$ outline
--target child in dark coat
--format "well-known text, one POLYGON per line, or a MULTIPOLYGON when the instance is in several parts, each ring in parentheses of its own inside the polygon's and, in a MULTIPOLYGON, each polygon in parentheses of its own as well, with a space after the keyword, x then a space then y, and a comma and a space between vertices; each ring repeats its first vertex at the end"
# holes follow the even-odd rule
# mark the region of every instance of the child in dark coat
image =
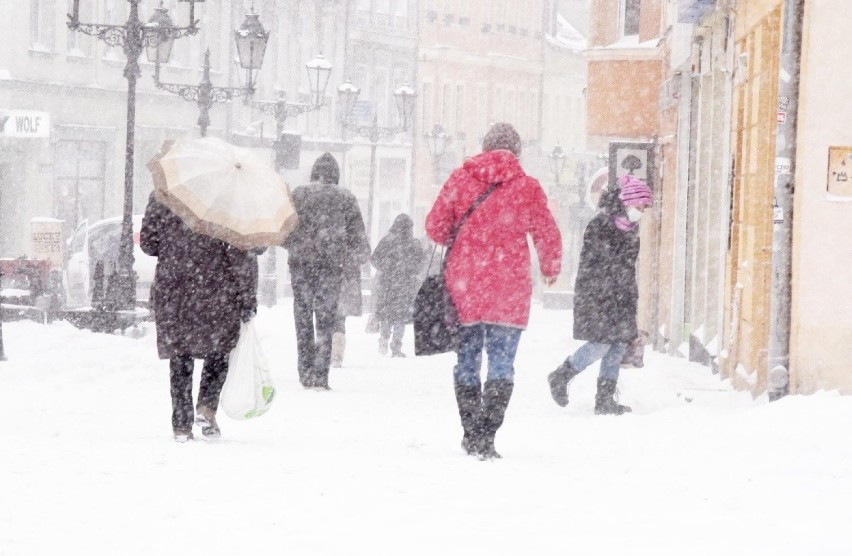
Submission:
POLYGON ((574 339, 587 341, 548 376, 552 398, 557 404, 564 407, 568 404, 568 384, 574 377, 596 361, 601 359, 594 413, 619 415, 632 410, 614 400, 621 362, 629 344, 638 336, 637 319, 638 289, 635 266, 639 251, 638 222, 644 210, 652 205, 652 193, 645 183, 631 175, 626 175, 619 180, 620 187, 603 191, 599 205, 601 211, 588 225, 585 231, 574 295, 574 339))

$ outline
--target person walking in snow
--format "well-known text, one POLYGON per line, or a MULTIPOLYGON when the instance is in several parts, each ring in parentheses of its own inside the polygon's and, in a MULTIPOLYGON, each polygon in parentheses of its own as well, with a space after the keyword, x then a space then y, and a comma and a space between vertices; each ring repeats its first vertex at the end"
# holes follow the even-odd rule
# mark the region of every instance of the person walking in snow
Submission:
POLYGON ((380 325, 379 352, 384 355, 387 351, 389 340, 392 357, 406 357, 401 348, 406 324, 413 321, 413 304, 417 291, 418 275, 424 263, 424 252, 420 242, 413 237, 413 220, 406 214, 399 214, 393 223, 387 235, 379 242, 371 257, 371 263, 378 270, 376 294, 377 301, 375 313, 380 325))
POLYGON ((600 213, 586 226, 574 292, 574 308, 573 337, 586 342, 554 371, 548 375, 551 394, 557 404, 564 407, 568 404, 568 385, 573 378, 597 360, 601 360, 595 403, 595 413, 601 415, 618 415, 632 411, 630 407, 617 403, 615 396, 621 363, 628 345, 638 336, 637 319, 638 289, 635 266, 640 247, 638 222, 644 210, 652 205, 652 192, 644 182, 628 174, 619 179, 619 187, 603 191, 599 203, 600 213))
POLYGON ((228 370, 228 356, 238 342, 241 321, 246 322, 256 313, 258 272, 256 255, 239 249, 220 240, 191 231, 175 213, 158 201, 152 193, 144 215, 140 235, 140 248, 147 254, 157 258, 154 282, 152 286, 151 299, 155 317, 158 353, 161 359, 169 359, 173 433, 176 441, 185 442, 193 438, 192 430, 193 418, 207 438, 219 438, 221 433, 216 418, 220 395, 228 370), (194 359, 204 359, 195 415, 192 395, 194 359))
POLYGON ((561 235, 547 205, 546 195, 538 181, 525 173, 520 163, 521 138, 509 123, 499 123, 492 126, 483 139, 483 153, 468 159, 448 177, 426 219, 426 231, 436 244, 446 245, 457 232, 445 269, 446 284, 459 316, 460 326, 454 381, 457 404, 463 430, 462 448, 469 454, 485 459, 501 457, 494 447, 495 434, 502 424, 514 388, 514 361, 521 333, 528 323, 532 290, 531 263, 527 237, 531 236, 538 255, 540 272, 549 286, 554 283, 561 269, 561 235), (480 374, 483 346, 488 356, 488 370, 485 385, 481 386, 480 374), (458 224, 469 209, 479 203, 459 229, 458 224))
POLYGON ((340 172, 338 164, 331 154, 325 153, 317 159, 312 169, 309 184, 298 187, 293 191, 293 202, 299 218, 299 224, 283 244, 289 251, 289 266, 294 299, 294 317, 296 330, 299 380, 304 388, 328 390, 332 342, 345 268, 349 265, 366 264, 370 250, 361 213, 355 195, 339 186, 340 172))
POLYGON ((331 360, 331 368, 342 368, 345 351, 346 341, 346 317, 351 316, 360 316, 362 312, 361 267, 369 257, 369 246, 364 242, 364 250, 348 258, 343 267, 343 271, 340 296, 338 300, 338 307, 332 337, 331 360))

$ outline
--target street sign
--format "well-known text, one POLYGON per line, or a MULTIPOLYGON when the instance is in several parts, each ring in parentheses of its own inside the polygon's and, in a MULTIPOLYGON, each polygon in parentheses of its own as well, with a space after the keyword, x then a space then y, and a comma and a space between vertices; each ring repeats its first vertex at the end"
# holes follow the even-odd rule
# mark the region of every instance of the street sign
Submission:
POLYGON ((0 138, 49 138, 50 134, 50 122, 49 113, 40 111, 20 110, 0 110, 0 138))

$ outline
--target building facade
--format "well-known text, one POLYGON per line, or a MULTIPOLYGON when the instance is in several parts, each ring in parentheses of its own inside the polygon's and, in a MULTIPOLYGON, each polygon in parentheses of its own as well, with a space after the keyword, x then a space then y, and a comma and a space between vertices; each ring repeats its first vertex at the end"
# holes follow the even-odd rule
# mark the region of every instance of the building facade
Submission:
MULTIPOLYGON (((125 62, 121 48, 111 48, 95 39, 66 29, 67 3, 56 0, 30 0, 0 5, 0 17, 9 28, 0 57, 0 112, 13 117, 40 117, 41 130, 30 135, 15 133, 8 126, 0 137, 0 256, 12 257, 29 254, 29 221, 37 216, 63 219, 63 233, 67 239, 80 223, 120 215, 124 196, 124 163, 126 124, 126 81, 122 74, 125 62)), ((137 90, 137 116, 134 212, 142 211, 151 189, 144 164, 153 156, 165 138, 191 133, 195 124, 192 105, 154 89, 151 78, 153 66, 142 55, 142 73, 137 90), (174 117, 185 112, 187 117, 174 117)), ((163 79, 199 82, 202 44, 229 44, 230 2, 199 4, 196 13, 202 30, 197 37, 176 40, 170 65, 163 68, 163 79)), ((129 3, 117 0, 81 3, 80 21, 123 24, 127 19, 129 3)), ((214 52, 212 58, 215 79, 228 74, 228 52, 214 52)), ((171 1, 171 15, 177 25, 187 25, 186 5, 171 1)), ((223 112, 214 111, 211 132, 222 133, 226 120, 223 112)), ((142 2, 141 16, 145 21, 159 2, 142 2)))

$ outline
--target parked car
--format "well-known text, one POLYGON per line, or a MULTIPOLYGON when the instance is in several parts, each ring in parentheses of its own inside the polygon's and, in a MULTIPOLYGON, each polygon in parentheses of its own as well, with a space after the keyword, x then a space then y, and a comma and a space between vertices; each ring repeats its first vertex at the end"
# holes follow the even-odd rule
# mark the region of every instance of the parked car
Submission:
MULTIPOLYGON (((91 306, 96 264, 101 260, 104 264, 104 274, 109 275, 117 265, 122 217, 113 217, 89 224, 87 219, 81 223, 68 243, 69 253, 63 278, 67 308, 78 308, 91 306)), ((146 255, 139 246, 139 241, 142 219, 142 215, 133 215, 134 261, 133 268, 136 274, 136 291, 137 303, 147 306, 150 296, 150 289, 155 275, 156 258, 146 255)))

